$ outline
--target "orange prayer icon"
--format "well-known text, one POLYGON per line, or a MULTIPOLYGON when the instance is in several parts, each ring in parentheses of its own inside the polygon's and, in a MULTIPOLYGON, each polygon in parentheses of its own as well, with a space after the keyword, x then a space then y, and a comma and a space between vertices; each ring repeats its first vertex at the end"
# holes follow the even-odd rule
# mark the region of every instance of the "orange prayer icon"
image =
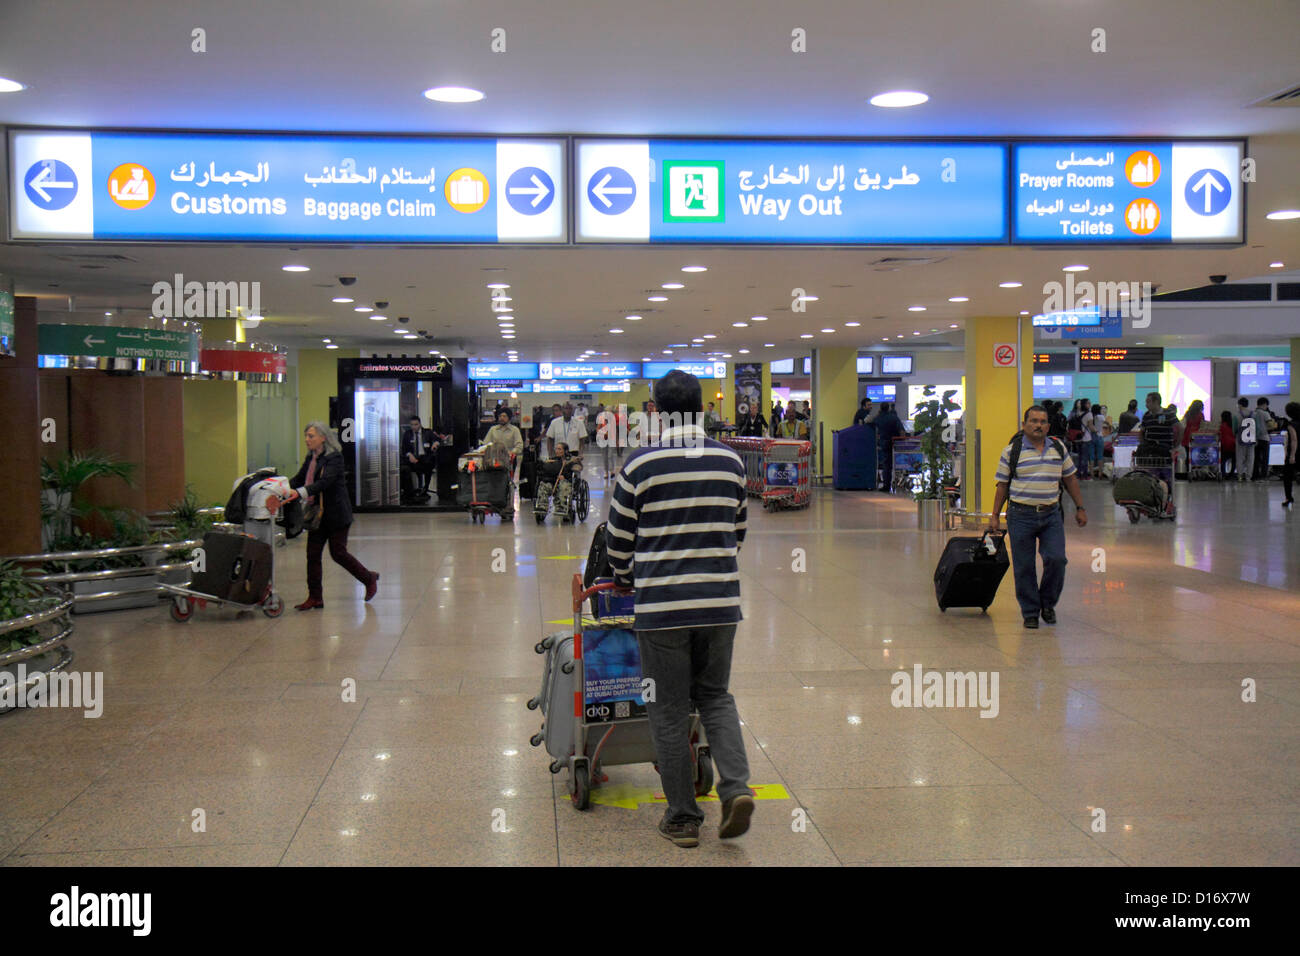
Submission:
POLYGON ((143 208, 152 201, 156 193, 156 182, 151 172, 141 165, 128 163, 118 166, 109 177, 108 184, 110 195, 115 203, 125 209, 131 210, 143 208))
POLYGON ((1129 156, 1125 164, 1125 175, 1131 184, 1138 187, 1146 187, 1152 185, 1159 179, 1161 168, 1159 160, 1151 151, 1139 150, 1129 156))

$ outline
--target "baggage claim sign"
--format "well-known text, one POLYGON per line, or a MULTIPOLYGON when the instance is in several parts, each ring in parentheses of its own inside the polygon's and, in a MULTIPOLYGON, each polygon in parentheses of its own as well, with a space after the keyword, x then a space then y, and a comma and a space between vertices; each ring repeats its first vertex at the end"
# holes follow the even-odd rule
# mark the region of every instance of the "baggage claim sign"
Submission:
POLYGON ((213 240, 225 241, 286 240, 362 242, 535 243, 567 241, 564 144, 563 140, 250 134, 34 131, 10 131, 11 234, 14 239, 213 240))

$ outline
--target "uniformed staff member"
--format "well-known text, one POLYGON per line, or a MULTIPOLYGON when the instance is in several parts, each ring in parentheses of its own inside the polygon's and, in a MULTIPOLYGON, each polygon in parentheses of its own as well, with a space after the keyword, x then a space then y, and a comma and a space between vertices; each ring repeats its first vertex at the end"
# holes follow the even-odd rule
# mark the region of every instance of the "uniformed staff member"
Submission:
POLYGON ((1055 607, 1061 593, 1067 563, 1061 491, 1063 485, 1075 504, 1075 519, 1080 528, 1088 523, 1073 459, 1061 441, 1048 437, 1049 421, 1045 407, 1032 404, 1025 413, 1021 432, 1002 452, 996 475, 997 486, 989 529, 998 532, 1001 508, 1007 501, 1007 522, 1016 592, 1025 628, 1037 628, 1039 616, 1050 626, 1056 623, 1055 607), (1043 560, 1042 580, 1038 581, 1035 545, 1043 560))

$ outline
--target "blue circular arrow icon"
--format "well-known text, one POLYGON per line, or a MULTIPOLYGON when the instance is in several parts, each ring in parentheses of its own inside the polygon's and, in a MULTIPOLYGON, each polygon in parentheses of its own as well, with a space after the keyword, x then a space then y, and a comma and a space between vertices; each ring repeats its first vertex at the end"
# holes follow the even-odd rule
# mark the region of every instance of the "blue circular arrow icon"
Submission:
POLYGON ((607 166, 598 170, 590 177, 587 188, 588 199, 593 208, 602 213, 613 216, 625 212, 634 202, 636 195, 636 185, 632 176, 624 169, 614 166, 607 166))
POLYGON ((553 181, 547 172, 537 167, 527 166, 517 170, 508 178, 505 191, 507 201, 512 208, 524 215, 537 215, 547 210, 554 200, 555 190, 553 181))
POLYGON ((1232 190, 1229 178, 1216 169, 1206 168, 1195 172, 1188 180, 1185 189, 1185 201, 1192 211, 1203 216, 1213 216, 1223 211, 1231 200, 1232 190))
POLYGON ((62 161, 50 159, 36 161, 28 170, 24 178, 24 185, 27 196, 32 203, 45 210, 59 210, 70 204, 77 194, 77 178, 71 167, 62 161))

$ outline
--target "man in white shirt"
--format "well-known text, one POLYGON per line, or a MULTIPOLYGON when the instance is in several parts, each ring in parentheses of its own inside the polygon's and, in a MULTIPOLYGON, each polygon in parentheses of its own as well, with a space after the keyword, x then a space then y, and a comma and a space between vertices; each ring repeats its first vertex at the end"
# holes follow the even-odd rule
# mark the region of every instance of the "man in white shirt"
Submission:
POLYGON ((574 409, 571 403, 566 403, 562 410, 562 417, 551 421, 545 436, 548 440, 547 451, 547 458, 555 457, 554 449, 557 442, 563 442, 573 454, 580 454, 582 442, 586 439, 585 425, 574 417, 574 409))

